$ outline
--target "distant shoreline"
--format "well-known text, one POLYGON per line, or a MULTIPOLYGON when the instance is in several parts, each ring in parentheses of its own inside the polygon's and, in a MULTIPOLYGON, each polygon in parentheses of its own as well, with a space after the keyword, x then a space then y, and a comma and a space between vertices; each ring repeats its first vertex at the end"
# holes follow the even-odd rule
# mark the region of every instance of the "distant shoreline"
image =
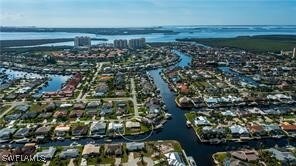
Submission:
POLYGON ((190 38, 176 39, 176 41, 190 42, 194 42, 206 45, 213 47, 226 47, 242 49, 258 52, 275 52, 279 53, 282 50, 286 51, 288 50, 292 50, 295 46, 296 48, 296 35, 256 35, 252 36, 241 36, 229 38, 190 38))
MULTIPOLYGON (((65 42, 69 42, 73 41, 74 43, 74 38, 59 38, 57 39, 34 39, 16 40, 0 40, 0 48, 14 47, 31 46, 36 46, 45 44, 56 43, 65 42)), ((91 40, 102 41, 108 41, 108 39, 100 38, 91 38, 91 40)))
POLYGON ((78 33, 86 33, 98 35, 136 35, 151 34, 155 33, 170 34, 177 34, 180 32, 176 32, 172 30, 161 29, 157 28, 47 28, 27 27, 0 27, 0 32, 59 32, 78 33))

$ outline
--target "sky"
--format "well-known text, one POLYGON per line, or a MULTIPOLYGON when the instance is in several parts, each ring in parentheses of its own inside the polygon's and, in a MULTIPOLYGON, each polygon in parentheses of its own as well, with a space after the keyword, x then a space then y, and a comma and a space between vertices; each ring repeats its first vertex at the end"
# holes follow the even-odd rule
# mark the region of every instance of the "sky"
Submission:
POLYGON ((176 25, 296 25, 296 0, 0 0, 0 10, 1 14, 0 21, 0 26, 27 26, 50 27, 140 27, 153 26, 176 25))

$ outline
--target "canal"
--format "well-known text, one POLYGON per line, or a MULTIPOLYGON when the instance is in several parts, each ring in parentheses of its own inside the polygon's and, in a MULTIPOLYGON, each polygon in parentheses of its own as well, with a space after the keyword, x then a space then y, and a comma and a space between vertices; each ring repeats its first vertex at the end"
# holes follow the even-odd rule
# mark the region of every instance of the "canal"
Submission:
MULTIPOLYGON (((272 147, 276 145, 281 146, 285 146, 290 144, 295 146, 296 142, 289 142, 288 139, 272 139, 254 140, 240 143, 236 142, 231 142, 226 144, 212 145, 199 143, 198 139, 193 130, 186 127, 186 123, 185 114, 187 110, 183 110, 177 107, 174 100, 176 94, 170 90, 167 83, 162 79, 161 74, 162 69, 156 69, 154 70, 148 71, 149 75, 151 76, 160 92, 169 113, 172 114, 172 119, 166 123, 161 131, 156 131, 145 141, 166 140, 175 140, 179 141, 188 156, 193 156, 196 161, 198 165, 204 166, 213 165, 211 156, 215 153, 221 151, 225 151, 238 149, 246 147, 256 148, 263 147, 272 147)), ((185 67, 191 64, 191 57, 185 54, 175 50, 174 51, 182 60, 174 66, 185 67)), ((68 139, 61 141, 52 141, 48 143, 42 144, 40 146, 67 146, 74 142, 73 140, 68 139)), ((94 142, 100 144, 105 143, 103 139, 83 138, 85 139, 76 140, 77 143, 84 145, 90 142, 94 142)), ((136 140, 147 137, 150 133, 136 136, 129 136, 128 138, 136 140)), ((112 140, 113 143, 120 142, 128 142, 122 138, 117 138, 112 140)), ((20 145, 14 144, 12 146, 18 146, 20 145)))

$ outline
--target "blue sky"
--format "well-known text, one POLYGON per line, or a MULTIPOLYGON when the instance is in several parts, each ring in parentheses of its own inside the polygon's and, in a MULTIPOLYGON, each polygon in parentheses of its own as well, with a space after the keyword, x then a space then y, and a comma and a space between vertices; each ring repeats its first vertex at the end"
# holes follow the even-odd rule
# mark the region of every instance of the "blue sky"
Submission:
POLYGON ((1 26, 30 26, 53 27, 128 27, 147 26, 170 25, 259 25, 265 24, 272 25, 296 25, 296 0, 0 0, 0 5, 1 13, 0 22, 1 26))

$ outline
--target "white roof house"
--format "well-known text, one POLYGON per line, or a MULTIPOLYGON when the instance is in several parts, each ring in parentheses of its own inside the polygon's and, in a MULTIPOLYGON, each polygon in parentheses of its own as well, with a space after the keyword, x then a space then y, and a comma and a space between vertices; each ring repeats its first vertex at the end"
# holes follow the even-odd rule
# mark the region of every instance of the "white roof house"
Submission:
POLYGON ((246 127, 245 127, 238 125, 234 125, 228 128, 230 129, 232 134, 240 134, 249 133, 246 127))
POLYGON ((196 126, 201 125, 210 125, 210 123, 207 119, 207 118, 203 116, 201 116, 197 117, 194 121, 194 123, 196 126))

